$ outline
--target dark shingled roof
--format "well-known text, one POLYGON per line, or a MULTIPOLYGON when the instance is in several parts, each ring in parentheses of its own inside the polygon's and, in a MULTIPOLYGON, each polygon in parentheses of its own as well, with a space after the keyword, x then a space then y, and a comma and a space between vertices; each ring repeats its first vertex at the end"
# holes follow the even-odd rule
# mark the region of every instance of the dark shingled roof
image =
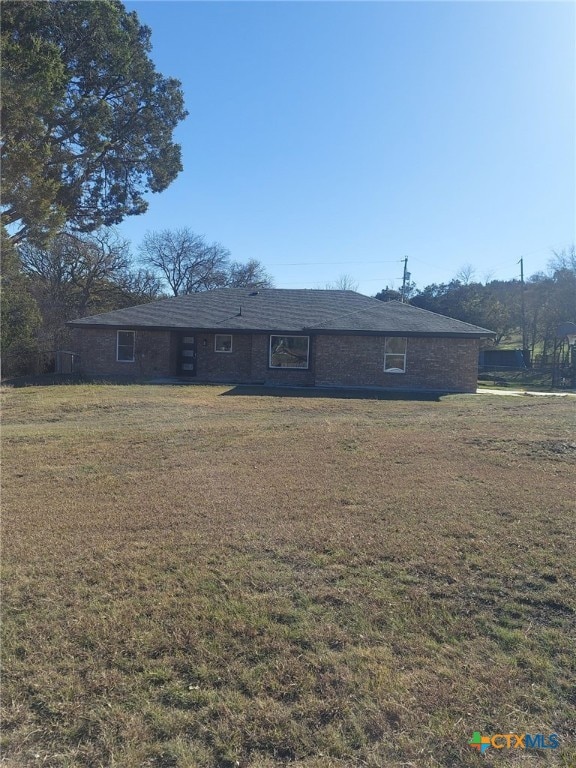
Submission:
POLYGON ((395 301, 385 302, 351 291, 335 290, 281 289, 267 289, 225 288, 211 291, 167 298, 145 304, 71 321, 69 325, 76 327, 146 328, 159 330, 178 329, 234 332, 264 331, 336 333, 334 332, 471 337, 493 335, 493 331, 395 301))

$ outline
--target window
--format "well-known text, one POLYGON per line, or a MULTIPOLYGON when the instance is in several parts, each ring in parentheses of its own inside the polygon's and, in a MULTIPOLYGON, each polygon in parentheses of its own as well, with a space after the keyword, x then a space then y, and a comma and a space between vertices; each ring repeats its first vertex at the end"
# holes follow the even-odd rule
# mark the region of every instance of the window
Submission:
POLYGON ((135 338, 135 331, 117 331, 117 361, 122 362, 134 362, 135 338))
POLYGON ((386 337, 385 342, 384 367, 384 372, 391 373, 405 373, 406 369, 406 353, 407 339, 403 337, 386 337))
POLYGON ((215 352, 221 352, 225 353, 232 352, 232 335, 228 334, 215 334, 215 352))
POLYGON ((286 336, 274 335, 270 337, 270 343, 269 366, 272 368, 286 368, 307 369, 309 365, 309 336, 286 336))

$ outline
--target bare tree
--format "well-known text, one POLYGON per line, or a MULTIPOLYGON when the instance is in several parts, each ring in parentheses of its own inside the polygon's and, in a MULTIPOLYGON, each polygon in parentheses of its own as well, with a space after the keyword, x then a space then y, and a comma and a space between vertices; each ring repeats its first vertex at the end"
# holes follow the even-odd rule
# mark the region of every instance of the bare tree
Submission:
POLYGON ((455 278, 464 285, 469 285, 474 279, 476 272, 475 268, 469 263, 462 266, 456 273, 455 278))
POLYGON ((117 280, 122 278, 130 267, 129 244, 110 229, 104 229, 88 234, 62 232, 45 246, 37 246, 25 241, 20 247, 19 252, 23 272, 28 275, 31 294, 36 300, 42 316, 41 347, 52 350, 57 348, 69 337, 65 325, 66 321, 113 308, 117 280))
POLYGON ((341 274, 336 281, 326 284, 326 289, 337 290, 344 290, 357 291, 359 286, 359 285, 350 274, 341 274))
POLYGON ((564 249, 561 251, 553 251, 553 257, 549 262, 549 267, 552 272, 559 272, 563 270, 576 274, 576 245, 571 245, 568 249, 564 249))
POLYGON ((483 281, 486 286, 489 283, 494 280, 494 271, 492 270, 488 270, 484 273, 483 277, 483 281))
POLYGON ((186 228, 175 230, 164 230, 157 232, 148 232, 140 246, 139 251, 142 262, 153 269, 168 285, 174 296, 206 290, 225 285, 230 255, 229 251, 218 243, 207 244, 203 237, 186 228))
POLYGON ((140 246, 139 251, 143 263, 155 270, 166 282, 175 296, 186 292, 191 274, 198 265, 203 263, 206 245, 202 237, 187 228, 175 230, 163 230, 159 232, 148 232, 140 246))
POLYGON ((118 289, 118 306, 130 306, 135 303, 145 303, 163 297, 162 282, 150 269, 127 269, 124 274, 120 275, 115 282, 118 289))
POLYGON ((46 299, 56 304, 65 301, 71 303, 70 312, 63 312, 63 320, 84 316, 90 304, 94 303, 98 296, 108 290, 111 282, 126 271, 130 265, 129 242, 120 238, 112 229, 102 229, 92 233, 83 235, 69 232, 63 232, 54 238, 48 246, 40 247, 25 243, 20 247, 20 255, 24 272, 32 278, 36 284, 42 286, 46 299))
POLYGON ((261 263, 255 259, 251 259, 245 264, 234 262, 230 264, 227 282, 227 287, 269 288, 274 286, 271 278, 261 263))
POLYGON ((227 282, 230 265, 230 252, 220 244, 216 242, 210 245, 206 245, 200 257, 188 272, 184 293, 192 293, 210 290, 226 286, 227 282))
POLYGON ((168 285, 174 296, 209 290, 222 287, 264 287, 271 286, 271 279, 259 261, 252 259, 245 264, 230 261, 230 251, 217 242, 208 244, 201 235, 196 234, 188 228, 175 230, 167 230, 147 233, 140 247, 139 251, 142 262, 149 267, 168 285))

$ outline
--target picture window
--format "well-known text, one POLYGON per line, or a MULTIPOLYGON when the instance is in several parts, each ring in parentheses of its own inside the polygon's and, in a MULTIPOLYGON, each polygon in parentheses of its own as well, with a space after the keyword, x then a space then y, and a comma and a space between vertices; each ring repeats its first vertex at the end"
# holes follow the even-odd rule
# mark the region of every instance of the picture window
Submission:
POLYGON ((269 362, 270 368, 281 368, 308 369, 309 365, 309 336, 298 336, 272 335, 270 339, 269 362))

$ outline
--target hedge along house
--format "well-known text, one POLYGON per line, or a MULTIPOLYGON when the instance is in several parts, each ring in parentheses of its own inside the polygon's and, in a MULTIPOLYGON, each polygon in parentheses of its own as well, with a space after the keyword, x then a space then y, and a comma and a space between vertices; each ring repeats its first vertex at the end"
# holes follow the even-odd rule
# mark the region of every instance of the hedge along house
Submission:
POLYGON ((88 376, 183 377, 204 382, 251 383, 304 386, 368 387, 454 392, 475 392, 477 384, 479 340, 493 335, 492 331, 395 301, 383 302, 352 291, 328 290, 239 289, 233 288, 173 297, 73 321, 74 351, 79 357, 79 371, 88 376))

